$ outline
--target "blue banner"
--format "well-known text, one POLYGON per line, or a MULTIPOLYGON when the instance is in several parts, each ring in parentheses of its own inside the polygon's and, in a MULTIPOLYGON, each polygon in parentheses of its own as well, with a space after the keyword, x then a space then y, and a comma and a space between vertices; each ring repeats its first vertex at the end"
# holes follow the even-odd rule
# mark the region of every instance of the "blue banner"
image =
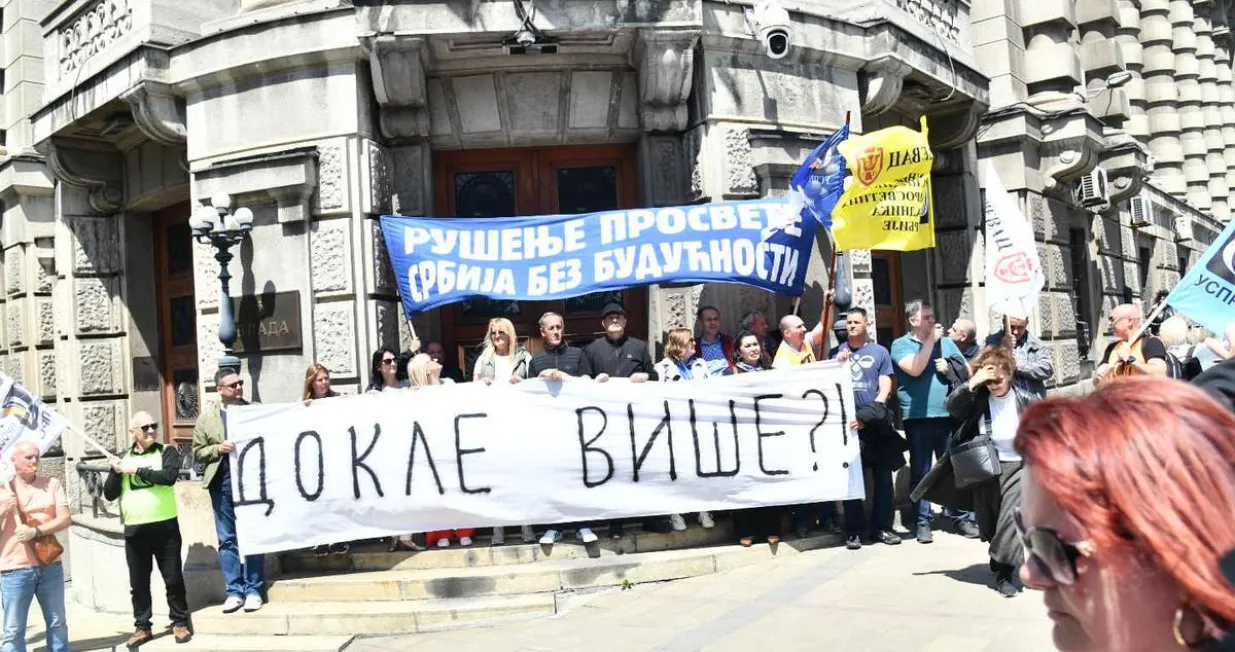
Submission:
POLYGON ((1198 261, 1170 293, 1166 302, 1179 312, 1213 332, 1221 334, 1235 318, 1235 221, 1231 221, 1221 234, 1201 256, 1198 261))
POLYGON ((422 218, 383 216, 380 222, 406 314, 410 315, 471 298, 518 300, 550 300, 650 284, 680 282, 736 282, 784 295, 801 295, 813 243, 813 225, 793 212, 787 199, 769 199, 574 215, 491 218, 422 218))
POLYGON ((837 146, 849 137, 849 127, 847 123, 839 130, 831 135, 808 155, 790 180, 792 199, 803 210, 803 217, 813 217, 816 222, 828 229, 832 228, 832 212, 844 190, 844 181, 847 174, 847 165, 843 156, 839 153, 837 146))

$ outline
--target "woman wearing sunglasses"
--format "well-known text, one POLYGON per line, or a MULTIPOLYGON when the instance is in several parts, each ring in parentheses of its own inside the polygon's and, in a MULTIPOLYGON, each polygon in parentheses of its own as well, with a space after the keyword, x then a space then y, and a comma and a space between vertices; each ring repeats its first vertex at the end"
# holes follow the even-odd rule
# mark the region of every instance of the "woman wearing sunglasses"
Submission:
POLYGON ((1155 652, 1170 650, 1215 650, 1222 632, 1235 621, 1235 589, 1224 579, 1218 561, 1235 546, 1235 416, 1197 388, 1168 378, 1140 378, 1115 381, 1084 397, 1049 399, 1028 408, 1014 444, 1025 463, 1021 507, 1015 518, 1027 556, 1020 575, 1027 586, 1044 591, 1057 649, 1070 651, 1155 652))

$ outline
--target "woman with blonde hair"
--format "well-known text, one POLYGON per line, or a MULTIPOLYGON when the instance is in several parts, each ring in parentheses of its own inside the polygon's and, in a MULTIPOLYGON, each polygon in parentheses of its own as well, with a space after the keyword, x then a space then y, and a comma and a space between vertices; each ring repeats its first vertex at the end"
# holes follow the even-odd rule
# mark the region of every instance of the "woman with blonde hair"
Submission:
MULTIPOLYGON (((686 328, 674 328, 667 333, 665 348, 665 357, 653 367, 660 382, 701 379, 709 377, 710 369, 706 361, 696 355, 696 341, 691 330, 686 328)), ((681 514, 671 514, 669 518, 672 529, 676 531, 684 531, 687 526, 681 514)), ((699 522, 705 529, 714 527, 714 520, 708 511, 698 513, 699 522)), ((721 369, 729 369, 727 365, 721 369)))
POLYGON ((489 321, 482 351, 474 366, 473 375, 474 381, 489 384, 495 381, 504 382, 514 378, 527 379, 531 357, 530 353, 520 346, 514 326, 509 319, 498 317, 489 321))
POLYGON ((303 387, 302 400, 307 401, 338 396, 331 388, 330 381, 330 371, 323 365, 316 363, 309 366, 306 371, 303 387))

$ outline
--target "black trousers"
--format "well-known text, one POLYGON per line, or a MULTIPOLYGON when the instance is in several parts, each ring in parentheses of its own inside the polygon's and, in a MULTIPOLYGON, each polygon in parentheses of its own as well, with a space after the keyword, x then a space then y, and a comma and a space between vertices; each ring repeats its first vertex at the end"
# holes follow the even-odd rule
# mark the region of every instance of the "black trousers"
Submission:
POLYGON ((182 570, 181 555, 182 542, 177 519, 126 527, 125 543, 126 557, 129 570, 132 601, 136 628, 152 629, 152 599, 150 587, 153 564, 157 565, 165 584, 171 624, 187 624, 189 619, 186 591, 182 570))

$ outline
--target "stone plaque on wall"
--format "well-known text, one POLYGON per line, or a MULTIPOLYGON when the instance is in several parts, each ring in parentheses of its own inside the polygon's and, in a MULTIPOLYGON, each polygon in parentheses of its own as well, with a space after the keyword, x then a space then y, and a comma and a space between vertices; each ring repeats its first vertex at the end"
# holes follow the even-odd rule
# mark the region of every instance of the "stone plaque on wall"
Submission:
POLYGON ((233 297, 233 307, 237 325, 237 339, 233 349, 238 353, 253 353, 300 349, 302 345, 302 328, 300 295, 299 291, 263 293, 259 295, 246 295, 237 299, 233 297))

